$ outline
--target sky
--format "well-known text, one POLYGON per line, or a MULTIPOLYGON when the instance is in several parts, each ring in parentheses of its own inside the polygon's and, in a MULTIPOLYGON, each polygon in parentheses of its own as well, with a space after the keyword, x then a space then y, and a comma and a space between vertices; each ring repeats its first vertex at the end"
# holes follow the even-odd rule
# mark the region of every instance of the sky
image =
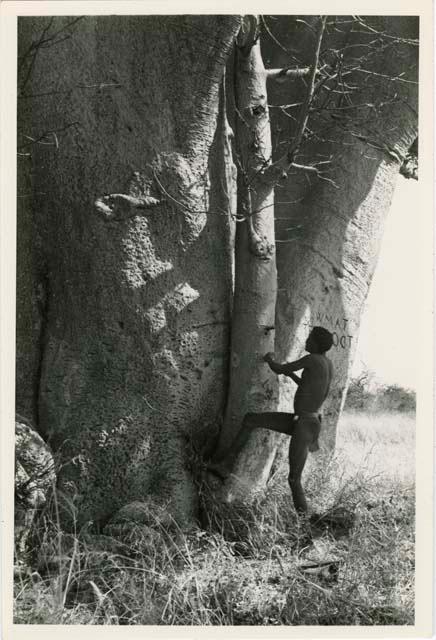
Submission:
POLYGON ((387 218, 378 262, 362 318, 360 333, 353 370, 353 376, 366 368, 374 372, 378 381, 382 383, 399 384, 407 388, 416 389, 417 384, 418 344, 417 318, 419 282, 419 234, 414 232, 413 228, 419 215, 418 184, 415 180, 408 180, 399 175, 391 207, 387 218))

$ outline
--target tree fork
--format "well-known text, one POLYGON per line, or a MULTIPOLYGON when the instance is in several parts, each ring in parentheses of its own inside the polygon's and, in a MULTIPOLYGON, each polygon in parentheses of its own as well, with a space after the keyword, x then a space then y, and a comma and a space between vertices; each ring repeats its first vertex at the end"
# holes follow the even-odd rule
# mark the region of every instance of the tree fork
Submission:
MULTIPOLYGON (((260 51, 258 17, 246 15, 236 42, 235 65, 235 143, 238 193, 237 198, 238 219, 235 244, 235 286, 232 325, 229 393, 225 418, 218 447, 218 453, 229 446, 240 429, 244 415, 249 411, 271 411, 277 408, 277 380, 262 360, 264 353, 274 350, 274 325, 277 285, 274 231, 274 182, 264 179, 264 172, 271 163, 272 149, 266 85, 268 75, 265 70, 260 51)), ((267 480, 276 449, 276 435, 263 433, 255 434, 237 462, 237 475, 250 485, 262 484, 267 480)))

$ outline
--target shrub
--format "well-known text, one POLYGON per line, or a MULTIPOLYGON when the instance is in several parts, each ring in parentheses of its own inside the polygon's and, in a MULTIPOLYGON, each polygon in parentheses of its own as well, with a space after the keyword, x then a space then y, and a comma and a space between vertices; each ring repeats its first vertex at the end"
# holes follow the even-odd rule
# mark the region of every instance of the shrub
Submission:
POLYGON ((382 412, 391 412, 412 413, 416 411, 416 394, 414 390, 406 389, 396 384, 388 385, 376 385, 374 382, 374 376, 371 372, 365 371, 356 378, 352 379, 348 389, 344 409, 350 411, 357 411, 369 413, 382 412))

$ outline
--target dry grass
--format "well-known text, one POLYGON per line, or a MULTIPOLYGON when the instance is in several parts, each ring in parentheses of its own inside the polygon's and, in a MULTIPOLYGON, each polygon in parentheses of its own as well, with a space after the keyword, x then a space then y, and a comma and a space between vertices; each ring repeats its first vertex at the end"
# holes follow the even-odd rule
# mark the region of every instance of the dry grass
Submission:
POLYGON ((413 485, 415 480, 415 415, 396 413, 383 413, 366 415, 357 413, 348 413, 343 416, 338 429, 337 455, 345 459, 345 467, 350 471, 357 468, 368 477, 378 476, 381 480, 390 484, 398 482, 402 485, 413 485))
POLYGON ((73 535, 63 534, 49 516, 44 514, 34 532, 35 552, 31 569, 18 575, 15 582, 15 623, 171 625, 335 625, 414 624, 414 421, 412 417, 347 415, 342 418, 337 453, 331 461, 314 456, 305 476, 308 498, 318 511, 334 510, 354 515, 354 524, 350 530, 331 527, 318 530, 314 545, 306 547, 306 529, 297 523, 286 484, 286 469, 279 469, 271 480, 266 493, 256 496, 251 504, 215 505, 207 486, 203 487, 202 502, 206 516, 202 526, 183 533, 176 524, 126 527, 115 537, 89 534, 86 530, 73 535), (303 567, 327 558, 335 559, 337 569, 333 573, 303 567))

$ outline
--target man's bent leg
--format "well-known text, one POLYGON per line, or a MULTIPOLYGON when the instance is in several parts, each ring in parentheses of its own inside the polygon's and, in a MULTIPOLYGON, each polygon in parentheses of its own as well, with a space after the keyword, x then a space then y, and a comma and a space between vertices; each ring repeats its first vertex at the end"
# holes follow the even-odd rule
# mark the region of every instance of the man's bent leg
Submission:
POLYGON ((293 431, 293 420, 294 414, 281 412, 271 412, 267 413, 247 413, 243 420, 241 428, 236 437, 230 445, 213 457, 212 464, 209 468, 212 470, 220 471, 223 476, 228 475, 238 456, 246 444, 252 431, 257 428, 263 428, 288 435, 292 435, 293 431))

